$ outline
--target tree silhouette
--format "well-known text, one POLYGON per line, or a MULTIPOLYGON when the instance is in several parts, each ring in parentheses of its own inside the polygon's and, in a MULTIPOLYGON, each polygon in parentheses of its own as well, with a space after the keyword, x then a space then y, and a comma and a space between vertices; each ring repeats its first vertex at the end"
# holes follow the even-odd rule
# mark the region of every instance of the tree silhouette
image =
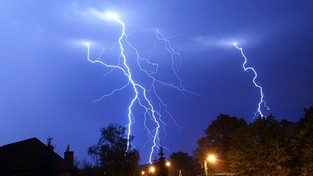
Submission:
POLYGON ((240 175, 254 175, 258 176, 269 175, 275 175, 280 176, 287 175, 287 173, 283 166, 286 160, 285 141, 283 134, 282 128, 279 122, 271 115, 264 118, 259 118, 252 123, 238 130, 234 136, 233 143, 230 150, 227 154, 230 162, 229 164, 231 171, 236 173, 240 175))
POLYGON ((56 144, 55 146, 52 141, 53 139, 49 134, 49 137, 47 139, 47 143, 46 152, 44 156, 43 157, 43 162, 46 174, 49 176, 51 176, 56 175, 55 170, 57 166, 56 167, 56 162, 53 157, 55 148, 56 148, 56 144))
POLYGON ((304 115, 299 121, 297 125, 293 136, 290 143, 290 149, 292 154, 290 161, 288 162, 293 174, 296 175, 308 175, 312 174, 313 170, 313 106, 310 107, 304 110, 304 115))
POLYGON ((180 173, 185 176, 192 176, 196 175, 195 172, 196 164, 193 158, 186 153, 184 152, 175 152, 170 155, 171 168, 170 166, 169 170, 170 176, 176 176, 180 173))
POLYGON ((304 110, 304 115, 297 123, 286 121, 288 120, 277 121, 273 115, 269 115, 266 117, 260 117, 251 123, 247 124, 244 120, 222 114, 217 117, 209 126, 205 131, 205 136, 198 140, 198 146, 196 152, 197 161, 203 164, 207 153, 214 152, 218 158, 213 168, 208 168, 214 172, 225 171, 240 175, 253 175, 257 176, 272 175, 282 176, 305 175, 312 175, 313 169, 313 106, 304 110), (217 169, 217 165, 225 165, 217 169))
POLYGON ((221 171, 229 171, 227 163, 229 162, 226 156, 227 151, 229 151, 232 144, 232 140, 237 130, 247 125, 246 121, 242 118, 233 117, 229 115, 223 114, 218 115, 207 128, 205 131, 205 136, 201 138, 197 141, 196 158, 199 164, 203 167, 204 162, 207 158, 208 154, 213 153, 223 160, 223 162, 219 162, 214 165, 214 168, 212 165, 208 165, 209 169, 216 171, 214 172, 221 171))
POLYGON ((154 164, 156 168, 156 176, 168 176, 168 167, 166 165, 166 161, 167 163, 165 156, 163 155, 165 155, 163 150, 163 146, 162 148, 161 146, 158 154, 159 158, 154 161, 154 164))
MULTIPOLYGON (((92 146, 88 150, 88 154, 92 156, 95 160, 97 164, 102 170, 102 174, 105 173, 105 175, 114 176, 131 176, 135 175, 135 174, 139 159, 139 154, 137 150, 131 148, 131 146, 127 150, 127 139, 126 128, 122 126, 115 124, 111 124, 107 127, 101 129, 101 136, 97 144, 92 146)), ((131 135, 130 142, 135 138, 131 135)))

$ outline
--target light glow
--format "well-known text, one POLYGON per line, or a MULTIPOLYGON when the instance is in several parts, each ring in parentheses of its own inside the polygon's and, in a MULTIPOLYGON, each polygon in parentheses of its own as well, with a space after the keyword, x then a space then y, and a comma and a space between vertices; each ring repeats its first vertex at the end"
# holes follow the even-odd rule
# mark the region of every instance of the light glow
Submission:
POLYGON ((150 173, 154 173, 156 170, 154 166, 150 166, 149 171, 150 173))
POLYGON ((106 11, 108 12, 105 12, 106 17, 109 17, 107 18, 112 19, 118 21, 119 19, 119 15, 117 13, 110 11, 106 11))
POLYGON ((207 159, 208 162, 212 163, 216 162, 216 158, 215 155, 211 154, 210 154, 207 159))

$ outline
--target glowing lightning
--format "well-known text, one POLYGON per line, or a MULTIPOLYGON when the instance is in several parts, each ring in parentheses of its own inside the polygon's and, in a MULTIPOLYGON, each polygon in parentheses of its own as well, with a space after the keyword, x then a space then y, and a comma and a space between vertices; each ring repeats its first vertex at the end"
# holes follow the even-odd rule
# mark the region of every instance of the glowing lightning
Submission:
POLYGON ((244 53, 242 48, 240 47, 238 47, 237 43, 233 43, 234 46, 239 50, 240 50, 241 54, 242 55, 244 59, 243 68, 246 71, 251 70, 254 74, 253 80, 252 81, 256 88, 257 86, 258 90, 259 88, 260 98, 258 105, 257 111, 256 111, 253 119, 254 119, 259 116, 262 117, 264 117, 264 113, 263 115, 261 108, 261 105, 264 104, 264 106, 268 111, 269 109, 269 108, 264 100, 264 96, 263 89, 257 82, 256 84, 257 75, 258 77, 256 70, 252 67, 246 67, 247 62, 247 58, 244 53))
POLYGON ((141 57, 138 51, 128 40, 128 36, 129 36, 126 32, 126 27, 124 22, 120 20, 117 14, 113 13, 114 12, 100 13, 99 11, 91 10, 91 12, 100 18, 103 19, 107 18, 113 20, 119 24, 122 28, 121 33, 118 40, 119 50, 120 50, 118 62, 116 65, 109 64, 105 62, 100 60, 103 50, 102 50, 97 59, 94 60, 90 59, 90 43, 84 43, 87 48, 87 59, 92 63, 97 63, 109 68, 114 69, 120 70, 127 78, 128 82, 123 86, 114 90, 110 93, 103 96, 97 100, 110 96, 116 92, 121 91, 126 87, 131 86, 133 90, 134 94, 128 107, 128 115, 127 136, 128 140, 127 145, 127 151, 130 146, 131 127, 134 122, 134 118, 133 109, 135 103, 139 103, 140 107, 144 109, 144 125, 153 143, 149 157, 149 162, 152 163, 152 157, 155 150, 159 145, 159 133, 161 124, 166 125, 166 123, 162 120, 161 115, 162 107, 166 114, 171 117, 176 125, 176 122, 168 111, 167 106, 162 100, 158 93, 157 93, 155 85, 159 84, 173 88, 183 93, 190 93, 198 95, 186 89, 182 86, 182 82, 178 75, 176 70, 176 66, 174 60, 174 56, 179 54, 172 48, 168 39, 156 29, 156 35, 157 41, 163 41, 165 48, 170 54, 172 63, 171 68, 174 73, 176 78, 179 83, 177 86, 172 83, 168 83, 158 79, 153 76, 158 70, 159 65, 157 63, 153 63, 148 59, 141 57), (127 62, 127 58, 124 51, 124 47, 123 43, 126 43, 136 54, 137 64, 139 68, 151 81, 151 83, 148 88, 141 84, 135 81, 133 77, 132 72, 127 62), (155 125, 154 129, 150 130, 147 126, 146 121, 151 118, 155 125), (157 100, 159 105, 158 110, 154 107, 152 100, 152 96, 157 100), (142 62, 152 67, 154 71, 150 71, 142 66, 142 62))

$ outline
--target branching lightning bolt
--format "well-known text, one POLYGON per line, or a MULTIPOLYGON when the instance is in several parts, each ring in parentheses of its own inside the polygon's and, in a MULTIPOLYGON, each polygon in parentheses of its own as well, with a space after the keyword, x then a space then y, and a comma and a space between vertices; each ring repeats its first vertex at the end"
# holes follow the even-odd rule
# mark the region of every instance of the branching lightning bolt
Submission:
POLYGON ((129 36, 126 32, 126 25, 115 13, 109 12, 104 14, 93 10, 96 15, 104 15, 100 18, 108 18, 113 20, 119 24, 122 28, 121 33, 118 39, 119 52, 118 64, 109 64, 101 60, 102 50, 98 57, 94 60, 90 59, 90 43, 85 43, 87 50, 87 58, 89 62, 96 64, 96 63, 112 69, 121 71, 128 80, 126 84, 121 87, 114 90, 98 99, 99 100, 112 95, 117 92, 121 91, 127 87, 131 87, 134 93, 128 107, 128 113, 127 136, 128 140, 127 145, 127 151, 131 145, 129 141, 132 132, 131 128, 136 116, 133 113, 133 109, 136 102, 144 109, 144 123, 145 129, 148 133, 153 144, 151 150, 148 163, 152 163, 153 154, 160 145, 160 140, 159 136, 161 125, 167 125, 162 119, 161 111, 163 111, 177 124, 173 117, 168 111, 168 107, 157 92, 156 88, 156 84, 170 87, 175 89, 184 94, 185 93, 197 94, 184 88, 181 80, 177 72, 177 66, 174 60, 174 56, 180 56, 180 54, 173 49, 169 40, 158 30, 156 30, 156 42, 160 41, 164 42, 164 47, 171 57, 171 68, 177 80, 178 85, 166 82, 156 78, 154 75, 158 72, 159 65, 150 61, 148 58, 141 57, 137 48, 129 42, 128 38, 129 36), (133 50, 136 55, 136 59, 138 67, 142 73, 144 73, 151 81, 150 85, 146 87, 142 84, 136 82, 132 74, 132 71, 128 64, 128 59, 125 54, 124 49, 124 43, 133 50), (151 130, 146 124, 147 120, 151 119, 155 125, 151 130), (152 71, 142 66, 142 62, 152 67, 152 71), (157 109, 154 104, 159 104, 157 109))
POLYGON ((254 119, 260 116, 260 117, 264 117, 264 115, 261 109, 262 104, 268 111, 269 109, 269 108, 266 104, 266 103, 264 99, 264 95, 262 86, 257 83, 256 80, 258 76, 257 72, 256 71, 253 67, 246 66, 248 60, 244 53, 242 48, 240 47, 238 47, 237 43, 233 43, 234 46, 239 50, 240 50, 242 57, 243 55, 244 61, 242 65, 242 66, 245 72, 246 71, 251 70, 254 74, 253 80, 252 81, 255 87, 257 87, 259 89, 260 97, 257 109, 253 118, 254 119))

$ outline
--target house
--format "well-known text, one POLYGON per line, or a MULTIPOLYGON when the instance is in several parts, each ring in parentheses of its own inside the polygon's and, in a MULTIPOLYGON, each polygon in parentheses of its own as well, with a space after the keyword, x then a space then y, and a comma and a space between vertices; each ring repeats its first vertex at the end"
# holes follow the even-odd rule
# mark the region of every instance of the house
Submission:
POLYGON ((5 145, 0 147, 0 175, 3 176, 66 176, 79 176, 78 170, 73 164, 74 153, 68 149, 64 153, 64 159, 56 153, 48 148, 46 145, 36 138, 31 138, 25 140, 5 145))

